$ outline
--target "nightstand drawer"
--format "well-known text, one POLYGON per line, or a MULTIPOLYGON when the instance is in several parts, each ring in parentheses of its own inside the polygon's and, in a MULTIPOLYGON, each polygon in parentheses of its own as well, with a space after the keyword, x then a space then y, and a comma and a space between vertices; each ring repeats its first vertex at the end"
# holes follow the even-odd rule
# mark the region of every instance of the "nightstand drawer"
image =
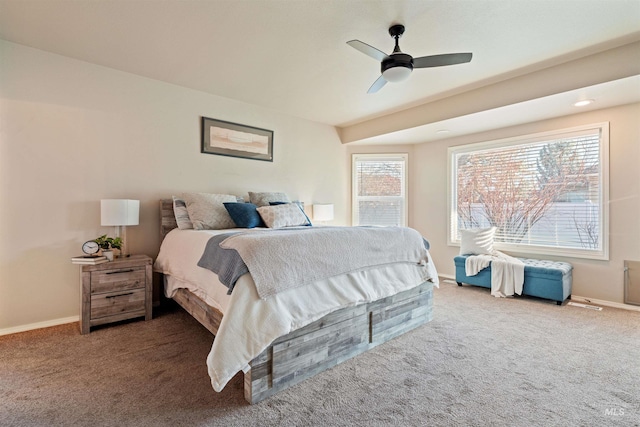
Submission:
POLYGON ((91 272, 91 295, 106 292, 110 292, 135 289, 144 287, 146 283, 146 277, 145 268, 133 268, 117 269, 91 272))
POLYGON ((145 306, 145 288, 135 290, 112 292, 91 296, 91 309, 90 311, 92 320, 98 318, 136 311, 140 311, 144 316, 145 306))
POLYGON ((142 317, 146 320, 152 320, 152 259, 145 255, 133 255, 129 257, 116 258, 112 261, 95 265, 81 265, 81 319, 80 326, 82 334, 88 334, 92 327, 134 318, 142 317))

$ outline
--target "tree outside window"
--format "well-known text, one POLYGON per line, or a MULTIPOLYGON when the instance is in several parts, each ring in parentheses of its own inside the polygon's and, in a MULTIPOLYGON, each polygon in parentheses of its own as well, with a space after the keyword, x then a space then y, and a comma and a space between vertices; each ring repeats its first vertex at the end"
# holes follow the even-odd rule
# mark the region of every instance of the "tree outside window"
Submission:
POLYGON ((533 141, 513 141, 475 146, 454 147, 450 151, 453 170, 452 200, 455 207, 452 211, 452 242, 458 239, 457 230, 461 228, 496 227, 496 241, 508 246, 512 245, 543 248, 561 248, 598 253, 606 252, 603 246, 605 223, 603 196, 603 144, 609 140, 603 137, 603 127, 571 132, 562 131, 544 138, 535 137, 533 141))
POLYGON ((402 226, 406 226, 407 211, 406 184, 407 154, 353 154, 353 225, 402 226))

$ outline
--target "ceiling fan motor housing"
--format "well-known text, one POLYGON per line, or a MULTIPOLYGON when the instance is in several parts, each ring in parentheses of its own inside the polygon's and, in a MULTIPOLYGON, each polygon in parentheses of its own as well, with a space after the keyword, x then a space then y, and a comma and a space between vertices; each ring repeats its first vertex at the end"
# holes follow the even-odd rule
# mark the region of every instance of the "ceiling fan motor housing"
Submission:
POLYGON ((381 63, 381 72, 384 77, 389 81, 398 81, 402 80, 407 77, 413 69, 413 60, 412 56, 404 53, 393 53, 388 57, 384 59, 381 63), (390 74, 388 71, 385 75, 385 71, 390 70, 398 67, 402 67, 409 70, 402 73, 398 73, 403 77, 399 79, 388 78, 397 73, 390 74))

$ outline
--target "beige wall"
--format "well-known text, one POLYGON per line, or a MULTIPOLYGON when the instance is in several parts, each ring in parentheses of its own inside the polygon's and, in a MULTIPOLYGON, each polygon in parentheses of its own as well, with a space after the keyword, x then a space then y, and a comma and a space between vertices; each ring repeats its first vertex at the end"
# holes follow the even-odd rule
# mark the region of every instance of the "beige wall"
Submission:
POLYGON ((574 295, 622 303, 623 259, 640 259, 640 155, 639 104, 603 110, 431 143, 400 146, 342 146, 334 128, 284 115, 254 106, 0 41, 0 334, 27 327, 72 320, 79 314, 79 268, 68 259, 80 253, 80 244, 112 229, 99 226, 99 199, 104 198, 132 198, 141 200, 140 225, 129 229, 130 251, 155 256, 160 245, 158 199, 183 191, 228 192, 241 195, 249 191, 284 191, 308 204, 315 202, 334 202, 337 225, 350 224, 351 153, 409 153, 409 223, 428 237, 439 273, 453 275, 453 260, 458 248, 446 246, 446 147, 603 121, 611 122, 610 234, 610 261, 567 259, 575 265, 574 295), (200 154, 200 116, 211 117, 275 130, 274 163, 200 154))
POLYGON ((417 145, 414 150, 410 178, 412 188, 410 208, 412 213, 411 225, 425 235, 431 242, 431 253, 440 274, 453 276, 455 272, 453 258, 460 248, 447 245, 447 147, 553 130, 606 121, 610 122, 610 260, 602 261, 568 258, 554 258, 572 263, 574 267, 573 295, 618 303, 623 303, 623 263, 625 259, 640 260, 640 125, 640 103, 618 107, 579 114, 477 134, 417 145))
POLYGON ((100 226, 99 200, 103 198, 131 198, 141 200, 140 225, 128 229, 130 252, 156 256, 159 246, 159 199, 183 191, 221 192, 242 195, 249 191, 284 191, 308 204, 315 202, 334 202, 336 224, 348 224, 350 171, 342 167, 346 151, 332 127, 284 115, 254 106, 94 65, 14 44, 0 40, 0 333, 13 331, 29 325, 44 326, 42 322, 71 321, 79 312, 79 267, 70 263, 70 258, 81 253, 81 243, 114 229, 100 226), (218 156, 200 153, 200 116, 210 117, 274 130, 274 163, 218 156))

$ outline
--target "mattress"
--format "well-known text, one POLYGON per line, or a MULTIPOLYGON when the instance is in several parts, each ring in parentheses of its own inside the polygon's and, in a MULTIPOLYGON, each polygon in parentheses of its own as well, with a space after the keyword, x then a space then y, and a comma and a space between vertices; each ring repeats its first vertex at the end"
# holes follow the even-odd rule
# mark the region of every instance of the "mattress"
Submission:
MULTIPOLYGON (((237 231, 248 231, 242 227, 237 229, 209 230, 183 230, 175 229, 168 233, 163 242, 162 247, 154 265, 154 270, 165 275, 166 279, 165 286, 165 295, 171 299, 176 291, 181 288, 187 289, 211 306, 219 310, 224 314, 227 310, 231 297, 227 294, 228 288, 219 281, 217 275, 211 271, 197 266, 199 260, 209 239, 213 236, 220 234, 237 231)), ((253 230, 260 231, 260 227, 253 230)))

